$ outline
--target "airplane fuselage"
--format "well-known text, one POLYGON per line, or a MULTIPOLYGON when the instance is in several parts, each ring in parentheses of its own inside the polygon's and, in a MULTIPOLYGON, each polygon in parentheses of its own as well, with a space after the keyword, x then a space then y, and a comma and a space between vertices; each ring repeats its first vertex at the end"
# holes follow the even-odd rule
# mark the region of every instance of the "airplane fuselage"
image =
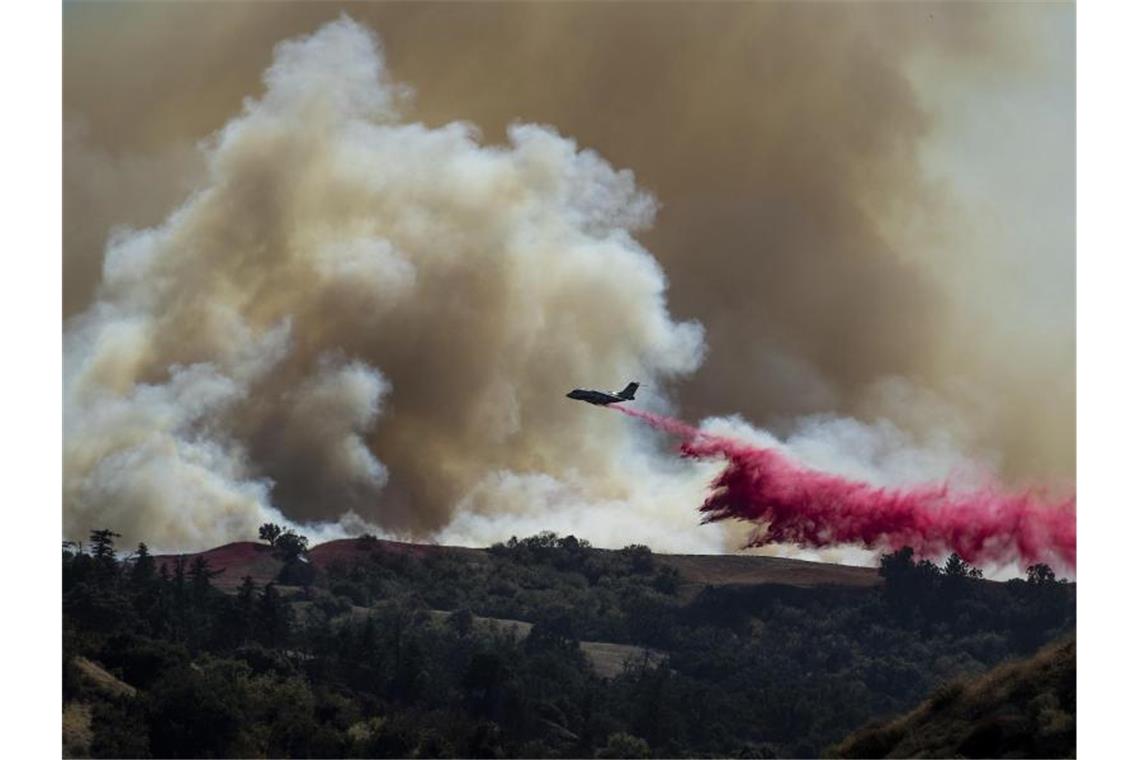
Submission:
POLYGON ((614 393, 589 389, 575 389, 568 393, 567 397, 576 400, 584 401, 595 405, 604 406, 615 403, 633 400, 639 386, 638 382, 631 382, 621 391, 614 393))
POLYGON ((567 397, 576 400, 584 401, 596 405, 603 406, 627 400, 615 394, 595 390, 575 389, 567 394, 567 397))

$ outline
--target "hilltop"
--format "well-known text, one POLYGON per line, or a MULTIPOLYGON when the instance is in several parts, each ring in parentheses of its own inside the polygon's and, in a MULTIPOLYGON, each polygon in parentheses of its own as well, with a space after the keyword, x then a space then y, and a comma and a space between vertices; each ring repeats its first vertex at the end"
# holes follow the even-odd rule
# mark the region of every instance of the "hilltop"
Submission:
MULTIPOLYGON (((684 585, 693 587, 690 592, 711 585, 755 585, 772 584, 803 588, 826 586, 865 588, 875 586, 882 581, 876 568, 861 567, 756 555, 708 555, 654 554, 658 561, 677 570, 684 585)), ((215 573, 214 585, 227 590, 236 589, 247 574, 260 586, 276 579, 284 565, 265 542, 241 541, 195 553, 156 555, 156 561, 170 570, 179 556, 189 565, 196 558, 204 558, 215 573)), ((313 546, 307 553, 308 562, 321 571, 336 563, 356 562, 372 551, 417 558, 445 558, 484 565, 491 561, 488 549, 402 542, 378 539, 363 542, 358 539, 340 539, 313 546)))

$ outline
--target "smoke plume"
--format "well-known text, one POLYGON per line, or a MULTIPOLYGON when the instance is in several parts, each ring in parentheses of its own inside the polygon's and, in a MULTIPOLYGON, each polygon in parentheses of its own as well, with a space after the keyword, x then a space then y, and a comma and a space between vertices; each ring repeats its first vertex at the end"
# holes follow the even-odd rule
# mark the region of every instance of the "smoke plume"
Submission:
MULTIPOLYGON (((670 311, 705 325, 707 349, 701 369, 663 388, 686 419, 737 413, 767 428, 788 434, 803 415, 836 414, 874 421, 884 416, 918 438, 949 423, 958 431, 958 447, 988 461, 1007 482, 1072 476, 1075 471, 1074 248, 1075 14, 1073 3, 342 3, 302 2, 217 3, 205 14, 196 3, 71 3, 64 6, 65 216, 65 312, 72 317, 91 306, 108 231, 118 225, 153 226, 206 175, 195 143, 227 121, 257 89, 276 42, 314 31, 344 9, 384 38, 386 72, 418 89, 403 106, 406 119, 440 127, 458 119, 477 125, 487 142, 502 142, 512 123, 551 124, 637 176, 662 204, 655 224, 636 233, 670 277, 670 311), (883 378, 905 378, 917 392, 883 392, 883 378)), ((570 383, 622 383, 597 372, 570 383)))
POLYGON ((266 91, 205 145, 208 181, 159 227, 118 231, 108 245, 98 299, 68 325, 66 358, 65 527, 72 534, 112 523, 126 536, 190 547, 254 534, 258 521, 272 518, 325 523, 353 514, 391 533, 420 536, 445 528, 460 501, 473 520, 487 510, 506 515, 518 500, 542 505, 541 523, 555 505, 649 503, 661 486, 640 497, 629 487, 638 469, 646 482, 655 481, 649 456, 614 420, 582 415, 575 404, 557 405, 569 378, 635 377, 658 380, 695 370, 703 352, 700 326, 671 320, 664 303, 665 279, 658 264, 631 236, 653 218, 655 202, 634 185, 633 177, 546 127, 517 125, 505 146, 482 147, 475 129, 459 122, 434 129, 400 120, 401 87, 388 79, 376 40, 358 24, 344 18, 303 39, 282 43, 265 77, 266 91))
MULTIPOLYGON (((65 336, 64 527, 69 536, 106 526, 168 548, 189 549, 252 536, 261 520, 293 522, 317 539, 363 531, 476 545, 549 528, 611 546, 640 541, 662 550, 713 552, 736 549, 747 537, 731 521, 701 526, 696 511, 720 465, 663 457, 654 434, 561 398, 568 386, 644 382, 639 405, 699 417, 735 410, 779 433, 782 447, 817 469, 890 487, 976 476, 975 469, 1063 477, 1071 470, 1071 347, 1062 234, 1032 251, 1032 278, 1003 276, 1004 266, 1024 268, 1019 248, 994 272, 989 226, 970 216, 977 238, 948 236, 964 179, 927 171, 942 166, 1010 169, 984 151, 949 152, 964 92, 1004 99, 1050 77, 1039 52, 1068 49, 1036 41, 1027 7, 877 5, 859 7, 732 3, 713 7, 564 4, 364 4, 338 21, 330 4, 233 4, 203 15, 191 6, 107 3, 65 8, 65 336), (1049 303, 1047 325, 1023 308, 1028 286, 1049 303), (385 33, 384 55, 367 26, 385 33)), ((973 201, 1004 210, 1007 193, 968 187, 973 201)), ((1036 230, 1066 219, 1025 202, 1036 230)), ((1033 151, 1032 169, 1063 153, 1048 140, 1033 151)), ((853 561, 853 549, 823 549, 812 556, 853 561)), ((1002 220, 1002 231, 1024 228, 1016 216, 1002 220)), ((982 109, 994 119, 1018 109, 982 109)))
POLYGON ((871 549, 911 547, 920 555, 937 558, 954 552, 974 564, 1001 565, 1016 562, 1024 566, 1044 561, 1076 569, 1075 498, 1051 503, 1037 493, 1006 494, 995 487, 972 491, 953 488, 947 483, 899 488, 882 487, 807 468, 771 447, 758 446, 721 435, 709 434, 677 420, 617 405, 611 407, 682 439, 681 454, 695 460, 726 460, 727 464, 711 484, 712 492, 700 508, 710 522, 732 519, 758 524, 749 545, 790 544, 815 548, 853 544, 871 549))

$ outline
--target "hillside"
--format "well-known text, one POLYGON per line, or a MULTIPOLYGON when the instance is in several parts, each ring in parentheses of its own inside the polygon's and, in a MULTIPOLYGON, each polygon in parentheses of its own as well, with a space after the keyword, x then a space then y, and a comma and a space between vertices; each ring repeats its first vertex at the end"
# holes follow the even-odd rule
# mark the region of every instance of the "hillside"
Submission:
POLYGON ((87 757, 91 755, 94 736, 93 727, 92 703, 98 703, 96 697, 113 700, 133 697, 138 693, 135 688, 123 682, 98 665, 83 657, 78 656, 69 661, 70 671, 77 683, 77 693, 82 696, 65 704, 62 721, 63 757, 87 757))
MULTIPOLYGON (((656 554, 659 562, 677 569, 683 584, 694 586, 692 592, 709 585, 751 585, 774 584, 804 588, 831 586, 866 588, 882 582, 877 569, 756 555, 684 555, 656 554)), ((219 573, 213 583, 221 589, 233 590, 239 586, 247 574, 260 586, 276 578, 283 564, 265 543, 247 541, 228 544, 202 552, 179 555, 156 555, 155 560, 172 572, 174 563, 180 555, 188 566, 197 556, 206 559, 212 571, 219 573)), ((399 542, 379 539, 365 543, 355 539, 342 539, 316 545, 308 551, 308 560, 319 569, 324 570, 334 563, 356 561, 369 552, 380 552, 417 558, 444 558, 482 564, 490 562, 487 549, 399 542)))
POLYGON ((1076 757, 1076 646, 1075 639, 1046 646, 1031 659, 1004 664, 980 677, 953 681, 939 688, 934 695, 913 711, 891 722, 871 724, 850 736, 831 751, 835 757, 854 758, 961 757, 973 758, 1028 757, 1076 757))
POLYGON ((1038 567, 1023 581, 979 582, 962 562, 939 568, 903 550, 883 557, 879 569, 851 568, 774 558, 658 555, 641 545, 603 551, 575 538, 545 533, 481 549, 413 545, 367 538, 326 543, 285 564, 265 545, 242 541, 188 557, 116 556, 110 530, 94 534, 86 552, 63 550, 64 720, 71 748, 88 746, 93 756, 449 757, 770 756, 814 757, 874 719, 912 712, 940 683, 979 676, 1004 662, 1025 657, 1074 629, 1076 588, 1038 567), (90 674, 101 672, 136 690, 134 697, 94 687, 90 674))
MULTIPOLYGON (((860 588, 871 588, 882 581, 875 569, 763 556, 689 555, 655 555, 656 561, 679 571, 678 593, 684 598, 693 598, 708 586, 739 586, 774 585, 802 588, 830 586, 860 588)), ((344 539, 316 545, 307 554, 308 562, 324 576, 318 583, 327 586, 327 573, 338 566, 369 560, 373 554, 390 557, 457 562, 487 570, 494 561, 487 549, 375 540, 344 539)), ((266 543, 236 542, 198 553, 155 556, 157 565, 172 573, 179 557, 187 568, 197 557, 205 560, 214 574, 212 583, 220 589, 234 593, 247 575, 260 587, 278 577, 284 564, 266 543)), ((581 640, 580 647, 597 675, 609 678, 619 674, 627 662, 645 660, 656 663, 664 659, 666 654, 651 648, 608 641, 581 640)), ((510 618, 474 616, 475 624, 482 626, 496 626, 525 638, 533 626, 530 622, 510 618)), ((287 593, 295 611, 307 613, 313 603, 306 598, 313 594, 287 593)), ((367 616, 369 607, 353 606, 350 612, 357 621, 367 616)), ((450 613, 445 610, 429 610, 438 620, 445 620, 450 613)))

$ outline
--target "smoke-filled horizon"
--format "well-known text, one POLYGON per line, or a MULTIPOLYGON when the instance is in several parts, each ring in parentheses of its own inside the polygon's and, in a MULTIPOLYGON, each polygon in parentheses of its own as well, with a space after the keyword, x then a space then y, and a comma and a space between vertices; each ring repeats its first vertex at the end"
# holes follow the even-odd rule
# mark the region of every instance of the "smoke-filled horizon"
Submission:
MULTIPOLYGON (((1011 481, 1065 480, 1071 476, 1071 332, 1064 257, 1041 248, 1031 273, 993 289, 1022 253, 996 247, 993 220, 977 219, 967 235, 947 233, 970 205, 1005 197, 1005 188, 949 159, 957 150, 991 144, 994 129, 954 108, 967 95, 1048 100, 1034 90, 1056 72, 1030 55, 1016 61, 1000 51, 997 29, 1035 39, 1065 34, 1065 13, 935 7, 941 25, 924 29, 913 10, 829 11, 782 6, 720 7, 694 26, 692 12, 666 5, 650 25, 635 7, 365 6, 309 35, 329 8, 294 4, 271 22, 254 6, 234 6, 200 23, 177 6, 116 18, 121 9, 67 9, 65 46, 65 530, 105 526, 176 549, 247 537, 263 519, 288 520, 328 536, 368 529, 418 539, 480 544, 545 528, 576 533, 604 546, 640 541, 666 551, 731 551, 746 539, 728 526, 700 526, 696 510, 717 468, 673 461, 650 434, 561 398, 567 387, 642 381, 647 407, 705 416, 739 413, 830 471, 859 470, 890 484, 995 468, 1011 481), (228 76, 208 77, 216 61, 179 47, 193 23, 209 25, 228 76), (265 66, 262 93, 235 73, 265 66), (161 42, 164 56, 154 72, 136 64, 161 42), (948 76, 938 66, 967 49, 974 55, 948 76), (988 85, 986 64, 1008 73, 1003 88, 988 85), (744 81, 760 87, 755 98, 727 98, 744 81), (534 43, 494 47, 494 33, 534 43), (497 29, 475 49, 475 28, 497 29), (552 66, 514 66, 548 56, 552 66)), ((1049 199, 1007 203, 1006 235, 1049 199)))

